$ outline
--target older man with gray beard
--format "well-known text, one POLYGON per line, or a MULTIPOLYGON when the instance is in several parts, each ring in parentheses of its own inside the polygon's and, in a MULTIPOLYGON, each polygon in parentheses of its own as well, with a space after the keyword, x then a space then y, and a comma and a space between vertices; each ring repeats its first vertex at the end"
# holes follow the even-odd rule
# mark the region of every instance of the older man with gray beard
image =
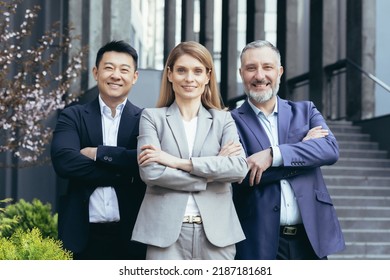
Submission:
POLYGON ((245 180, 233 185, 234 201, 246 239, 237 244, 236 259, 327 259, 328 255, 338 252, 346 247, 338 219, 320 169, 324 165, 332 165, 338 160, 339 154, 338 144, 333 134, 329 129, 323 117, 311 101, 294 102, 281 99, 277 95, 283 70, 279 50, 269 42, 258 40, 245 46, 241 54, 241 66, 239 71, 247 98, 243 105, 233 110, 232 115, 237 125, 241 141, 246 152, 249 171, 245 180))

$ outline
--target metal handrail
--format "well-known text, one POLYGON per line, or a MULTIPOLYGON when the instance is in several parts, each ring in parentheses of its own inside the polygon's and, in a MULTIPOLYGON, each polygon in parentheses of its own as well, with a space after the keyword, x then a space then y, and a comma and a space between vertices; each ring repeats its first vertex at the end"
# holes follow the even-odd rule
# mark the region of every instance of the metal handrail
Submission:
POLYGON ((293 78, 287 80, 287 84, 288 92, 292 92, 294 88, 308 84, 310 79, 309 74, 308 72, 297 76, 296 76, 293 78))
POLYGON ((363 69, 358 65, 354 62, 349 59, 347 59, 347 62, 354 66, 354 67, 358 69, 364 74, 375 82, 382 87, 387 91, 390 93, 390 86, 389 86, 378 78, 372 74, 368 72, 363 69))
POLYGON ((390 86, 385 83, 378 78, 374 75, 366 71, 360 66, 349 58, 348 58, 337 61, 336 63, 335 63, 328 65, 324 67, 324 71, 328 74, 332 74, 334 71, 339 70, 346 67, 348 63, 354 67, 354 68, 358 70, 372 80, 383 88, 388 92, 390 93, 390 86))
MULTIPOLYGON (((351 65, 365 75, 383 88, 388 92, 390 93, 390 86, 378 78, 374 75, 366 71, 360 66, 349 58, 345 58, 347 59, 342 59, 334 63, 328 65, 324 67, 324 71, 327 75, 328 77, 332 76, 333 72, 340 70, 347 67, 347 63, 351 65)), ((287 80, 287 84, 289 89, 291 90, 295 88, 297 84, 301 83, 304 81, 309 81, 309 72, 299 75, 287 80)))

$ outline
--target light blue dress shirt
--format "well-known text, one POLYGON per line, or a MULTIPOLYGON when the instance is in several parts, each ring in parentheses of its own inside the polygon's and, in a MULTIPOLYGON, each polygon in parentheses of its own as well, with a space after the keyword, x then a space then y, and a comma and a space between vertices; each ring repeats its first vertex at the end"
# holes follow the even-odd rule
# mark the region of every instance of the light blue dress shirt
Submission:
MULTIPOLYGON (((278 138, 278 120, 277 101, 276 101, 274 110, 271 114, 267 116, 259 109, 249 100, 249 104, 254 111, 260 123, 264 129, 271 144, 273 151, 273 158, 272 167, 283 166, 283 159, 280 150, 278 146, 279 143, 278 138)), ((280 182, 281 190, 281 198, 280 225, 293 225, 302 223, 302 220, 298 204, 292 188, 290 184, 287 180, 282 179, 280 182)))

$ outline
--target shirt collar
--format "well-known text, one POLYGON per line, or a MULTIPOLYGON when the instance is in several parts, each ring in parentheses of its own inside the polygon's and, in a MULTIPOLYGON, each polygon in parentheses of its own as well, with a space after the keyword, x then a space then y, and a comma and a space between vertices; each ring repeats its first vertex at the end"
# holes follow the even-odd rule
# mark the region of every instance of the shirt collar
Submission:
MULTIPOLYGON (((101 114, 110 115, 111 117, 111 110, 105 103, 99 93, 98 99, 99 97, 99 102, 101 114)), ((116 116, 120 116, 122 113, 122 112, 127 100, 125 99, 123 102, 116 107, 116 116)))
MULTIPOLYGON (((250 98, 248 98, 248 102, 250 106, 257 116, 258 115, 261 113, 263 116, 264 114, 264 113, 252 103, 250 98)), ((276 98, 274 110, 273 111, 270 115, 270 116, 275 115, 277 115, 278 111, 278 98, 276 98)))

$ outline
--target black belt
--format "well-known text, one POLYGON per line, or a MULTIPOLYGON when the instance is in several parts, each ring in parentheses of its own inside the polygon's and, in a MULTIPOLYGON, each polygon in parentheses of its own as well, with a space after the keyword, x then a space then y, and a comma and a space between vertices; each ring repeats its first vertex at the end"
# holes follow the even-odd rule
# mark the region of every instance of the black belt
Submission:
POLYGON ((283 236, 303 236, 301 235, 305 234, 305 230, 303 224, 300 224, 296 225, 288 225, 280 226, 280 235, 283 236))

